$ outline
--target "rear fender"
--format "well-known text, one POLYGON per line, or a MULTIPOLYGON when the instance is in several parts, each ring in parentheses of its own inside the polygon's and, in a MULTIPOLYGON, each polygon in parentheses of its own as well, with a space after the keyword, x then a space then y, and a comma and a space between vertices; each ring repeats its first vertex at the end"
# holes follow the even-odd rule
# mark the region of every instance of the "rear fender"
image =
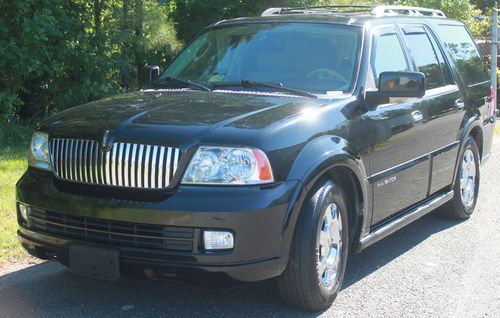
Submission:
MULTIPOLYGON (((460 155, 462 152, 465 142, 466 139, 470 136, 472 131, 477 128, 482 132, 482 124, 480 118, 476 113, 474 116, 470 117, 466 123, 465 124, 460 136, 460 144, 455 165, 453 181, 452 185, 452 188, 455 183, 458 175, 458 171, 460 160, 461 160, 460 155)), ((482 147, 479 144, 478 147, 482 147)))

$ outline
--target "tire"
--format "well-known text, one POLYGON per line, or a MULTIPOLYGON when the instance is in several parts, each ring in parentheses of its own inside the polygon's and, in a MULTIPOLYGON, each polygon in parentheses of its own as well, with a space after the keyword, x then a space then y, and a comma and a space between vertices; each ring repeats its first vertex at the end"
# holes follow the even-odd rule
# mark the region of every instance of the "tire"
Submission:
POLYGON ((454 191, 454 198, 448 202, 439 209, 440 215, 447 218, 459 220, 468 220, 474 211, 477 202, 477 198, 479 190, 480 178, 480 172, 479 165, 480 163, 478 147, 474 139, 469 136, 465 142, 463 149, 460 154, 459 166, 457 176, 453 187, 454 191), (471 158, 474 162, 470 162, 471 158))
POLYGON ((344 193, 340 187, 331 181, 327 181, 323 184, 314 188, 301 211, 296 227, 288 264, 286 270, 278 279, 278 289, 283 300, 290 306, 308 310, 318 311, 326 309, 331 306, 341 288, 345 272, 349 245, 347 206, 344 193), (333 242, 338 242, 335 250, 333 242), (326 270, 336 268, 336 272, 326 270), (329 218, 327 212, 331 213, 329 218), (320 273, 320 263, 322 268, 320 273))

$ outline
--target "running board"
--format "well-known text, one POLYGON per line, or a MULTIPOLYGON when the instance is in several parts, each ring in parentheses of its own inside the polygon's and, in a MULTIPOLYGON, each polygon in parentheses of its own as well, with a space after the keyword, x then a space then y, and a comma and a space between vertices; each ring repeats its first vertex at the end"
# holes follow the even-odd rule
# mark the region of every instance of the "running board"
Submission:
POLYGON ((364 249, 376 242, 384 238, 400 229, 425 215, 434 210, 453 198, 454 192, 453 190, 433 199, 429 202, 410 211, 399 218, 388 224, 381 227, 373 232, 371 232, 360 240, 358 250, 364 249))

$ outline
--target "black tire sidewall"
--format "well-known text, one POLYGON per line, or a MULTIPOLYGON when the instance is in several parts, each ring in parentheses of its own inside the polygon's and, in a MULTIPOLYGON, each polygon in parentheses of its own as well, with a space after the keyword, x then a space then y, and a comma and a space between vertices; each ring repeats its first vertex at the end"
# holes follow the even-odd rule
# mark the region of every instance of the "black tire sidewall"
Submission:
POLYGON ((479 151, 474 139, 472 137, 468 137, 459 158, 459 166, 455 183, 455 192, 454 194, 455 208, 459 209, 460 213, 465 217, 469 217, 474 211, 477 201, 479 191, 480 179, 480 167, 479 151), (460 183, 460 177, 462 166, 463 161, 463 157, 465 153, 468 149, 472 150, 474 157, 476 173, 474 200, 472 207, 467 207, 462 203, 460 183))
POLYGON ((303 211, 305 217, 304 221, 305 233, 314 233, 314 235, 308 235, 308 237, 298 238, 301 242, 302 260, 307 261, 307 272, 309 277, 305 279, 311 283, 308 284, 311 292, 320 299, 322 303, 328 306, 333 302, 341 288, 345 273, 347 261, 349 243, 347 206, 342 189, 332 182, 328 181, 316 192, 303 211), (342 223, 342 250, 340 266, 338 270, 338 277, 334 286, 328 288, 320 281, 317 271, 318 252, 319 229, 322 225, 322 222, 328 206, 333 203, 336 204, 341 215, 342 223), (316 195, 318 200, 313 200, 316 195))

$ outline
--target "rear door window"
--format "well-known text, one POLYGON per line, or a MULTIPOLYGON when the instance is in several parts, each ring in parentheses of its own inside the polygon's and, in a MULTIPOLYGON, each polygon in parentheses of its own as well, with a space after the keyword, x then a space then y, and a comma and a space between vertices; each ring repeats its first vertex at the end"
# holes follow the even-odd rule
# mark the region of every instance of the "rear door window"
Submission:
POLYGON ((450 79, 449 70, 439 49, 435 44, 431 43, 431 39, 429 35, 426 31, 423 26, 403 26, 404 37, 411 54, 416 70, 425 74, 426 78, 426 89, 431 89, 441 87, 450 84, 450 79))
POLYGON ((460 25, 444 25, 442 24, 437 27, 442 38, 454 59, 459 72, 462 78, 467 85, 471 85, 487 81, 489 77, 482 59, 472 38, 466 28, 460 25))

